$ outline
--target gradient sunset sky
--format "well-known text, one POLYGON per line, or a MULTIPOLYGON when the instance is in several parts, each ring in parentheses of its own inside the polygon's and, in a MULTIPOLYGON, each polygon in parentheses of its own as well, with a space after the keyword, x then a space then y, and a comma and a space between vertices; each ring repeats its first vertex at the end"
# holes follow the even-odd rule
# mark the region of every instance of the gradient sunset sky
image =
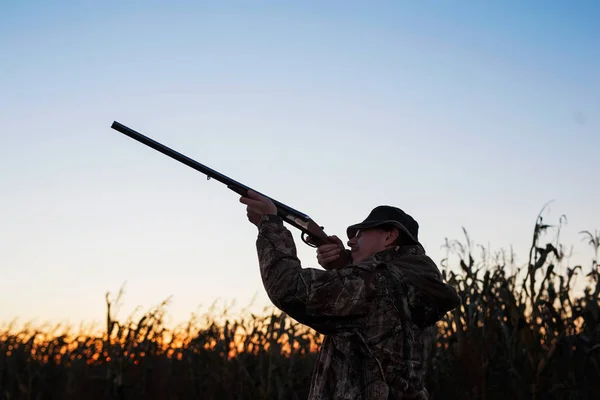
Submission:
MULTIPOLYGON (((461 239, 463 225, 475 242, 494 249, 514 247, 518 263, 525 263, 536 216, 546 202, 554 200, 545 213, 548 223, 557 223, 561 214, 568 216, 560 240, 575 247, 571 265, 582 262, 587 270, 592 253, 578 231, 600 229, 600 3, 592 1, 371 1, 250 1, 246 2, 118 1, 7 1, 0 14, 0 272, 0 323, 14 319, 57 322, 103 321, 105 309, 104 294, 127 282, 122 317, 139 305, 146 309, 173 295, 169 309, 172 322, 178 322, 218 300, 246 305, 255 294, 259 307, 269 304, 260 280, 255 247, 256 228, 248 222, 238 196, 217 182, 109 128, 115 120, 310 215, 330 233, 345 238, 345 226, 360 221, 378 204, 397 205, 415 217, 421 226, 420 238, 431 257, 438 262, 445 256, 444 239, 461 239)), ((304 266, 318 267, 314 250, 302 243, 297 230, 293 230, 304 266)))

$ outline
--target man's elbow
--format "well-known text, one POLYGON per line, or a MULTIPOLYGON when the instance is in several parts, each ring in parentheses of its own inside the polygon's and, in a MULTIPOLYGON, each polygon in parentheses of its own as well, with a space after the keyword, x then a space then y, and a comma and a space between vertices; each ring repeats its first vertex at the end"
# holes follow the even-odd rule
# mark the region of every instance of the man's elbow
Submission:
POLYGON ((298 307, 298 300, 292 295, 288 293, 282 292, 269 292, 268 296, 273 305, 282 311, 291 314, 294 310, 294 309, 298 307))
POLYGON ((287 274, 270 275, 263 274, 263 285, 266 293, 271 302, 277 307, 281 309, 288 307, 290 303, 293 303, 296 299, 295 292, 296 294, 296 279, 290 275, 289 270, 287 274))

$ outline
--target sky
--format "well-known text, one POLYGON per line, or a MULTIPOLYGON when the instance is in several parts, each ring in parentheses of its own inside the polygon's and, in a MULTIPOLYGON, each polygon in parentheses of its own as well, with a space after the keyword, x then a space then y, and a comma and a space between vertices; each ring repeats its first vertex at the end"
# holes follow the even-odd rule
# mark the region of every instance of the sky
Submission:
MULTIPOLYGON (((270 304, 262 286, 255 247, 256 228, 248 222, 240 197, 212 179, 110 128, 115 120, 311 216, 328 233, 346 239, 345 227, 363 220, 376 205, 387 204, 402 208, 419 222, 421 243, 438 264, 446 255, 444 240, 463 239, 463 226, 475 242, 494 250, 513 247, 519 264, 526 262, 536 217, 547 202, 544 220, 555 225, 563 213, 567 218, 559 238, 574 251, 569 263, 589 266, 593 252, 577 232, 600 229, 598 161, 600 152, 600 4, 592 1, 413 2, 301 1, 205 2, 162 1, 22 1, 3 4, 0 25, 0 320, 77 324, 105 319, 105 294, 126 285, 120 317, 126 317, 138 306, 148 310, 170 296, 169 323, 185 322, 192 313, 205 313, 213 303, 261 308, 270 304)), ((301 242, 299 232, 291 227, 303 266, 318 268, 315 250, 301 242)))

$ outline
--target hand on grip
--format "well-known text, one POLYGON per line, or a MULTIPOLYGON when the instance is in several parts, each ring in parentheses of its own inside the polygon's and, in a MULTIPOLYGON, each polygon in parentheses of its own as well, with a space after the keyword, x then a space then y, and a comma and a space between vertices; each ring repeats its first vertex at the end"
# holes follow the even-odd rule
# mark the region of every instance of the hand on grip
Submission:
POLYGON ((351 261, 350 253, 346 250, 342 241, 337 236, 333 235, 334 236, 328 236, 330 243, 318 246, 317 251, 317 261, 322 267, 328 270, 340 268, 348 265, 351 261))

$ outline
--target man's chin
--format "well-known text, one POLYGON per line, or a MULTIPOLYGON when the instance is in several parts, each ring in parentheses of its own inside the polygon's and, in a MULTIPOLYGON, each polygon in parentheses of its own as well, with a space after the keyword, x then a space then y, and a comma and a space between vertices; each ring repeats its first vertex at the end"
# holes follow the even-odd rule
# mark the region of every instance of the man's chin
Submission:
POLYGON ((352 252, 351 254, 353 263, 357 263, 360 262, 364 260, 364 256, 363 258, 358 252, 352 252))

